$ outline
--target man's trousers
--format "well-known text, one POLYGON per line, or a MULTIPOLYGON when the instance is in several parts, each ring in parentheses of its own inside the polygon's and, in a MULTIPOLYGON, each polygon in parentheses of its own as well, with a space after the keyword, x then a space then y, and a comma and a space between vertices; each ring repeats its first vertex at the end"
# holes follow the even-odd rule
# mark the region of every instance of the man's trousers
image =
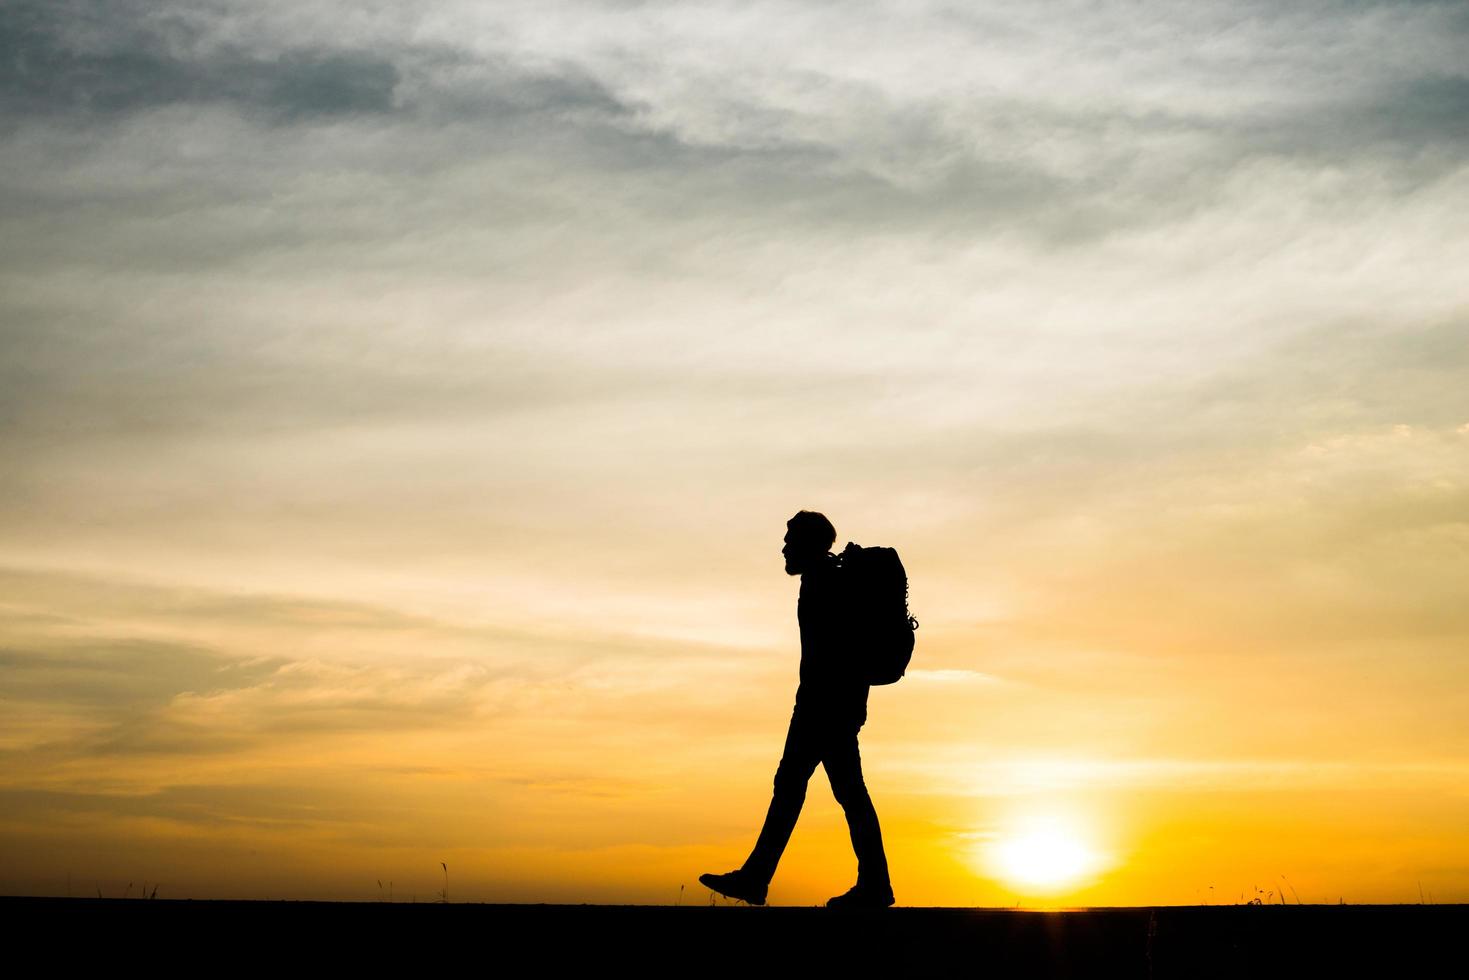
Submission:
POLYGON ((811 700, 804 704, 798 697, 774 780, 774 792, 759 838, 742 869, 768 884, 791 835, 804 802, 808 782, 818 764, 824 766, 835 798, 844 810, 858 864, 858 883, 881 891, 891 889, 878 818, 863 779, 857 737, 866 717, 865 704, 838 707, 811 700))

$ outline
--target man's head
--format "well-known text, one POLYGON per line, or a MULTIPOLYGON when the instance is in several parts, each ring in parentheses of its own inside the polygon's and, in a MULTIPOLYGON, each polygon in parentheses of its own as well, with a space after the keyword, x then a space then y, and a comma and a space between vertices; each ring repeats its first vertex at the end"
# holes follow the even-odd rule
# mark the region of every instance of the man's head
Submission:
POLYGON ((835 542, 836 532, 830 521, 820 513, 802 510, 788 521, 783 552, 786 572, 790 575, 799 575, 822 560, 835 542))

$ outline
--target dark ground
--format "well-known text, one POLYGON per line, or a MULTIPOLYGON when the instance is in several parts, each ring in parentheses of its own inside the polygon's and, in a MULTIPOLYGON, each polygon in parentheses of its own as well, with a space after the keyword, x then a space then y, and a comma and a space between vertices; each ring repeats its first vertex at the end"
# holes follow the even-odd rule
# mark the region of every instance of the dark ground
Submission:
POLYGON ((789 975, 793 973, 918 976, 1171 977, 1465 976, 1469 905, 1234 906, 1084 909, 1057 913, 1003 909, 899 908, 853 914, 804 907, 421 904, 20 898, 0 898, 0 917, 12 964, 32 950, 39 956, 27 976, 88 964, 124 974, 212 973, 243 968, 281 972, 366 969, 388 975, 514 975, 631 969, 636 975, 789 975))

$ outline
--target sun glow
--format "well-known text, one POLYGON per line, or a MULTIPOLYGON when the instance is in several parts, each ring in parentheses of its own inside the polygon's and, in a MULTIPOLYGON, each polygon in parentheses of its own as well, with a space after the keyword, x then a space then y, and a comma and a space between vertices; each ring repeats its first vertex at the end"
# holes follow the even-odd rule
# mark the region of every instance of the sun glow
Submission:
POLYGON ((1036 891, 1053 892, 1078 884, 1095 874, 1105 863, 1103 857, 1090 842, 1087 835, 1071 820, 1053 816, 1025 819, 1013 829, 994 838, 986 848, 985 861, 991 874, 1015 887, 1036 891))

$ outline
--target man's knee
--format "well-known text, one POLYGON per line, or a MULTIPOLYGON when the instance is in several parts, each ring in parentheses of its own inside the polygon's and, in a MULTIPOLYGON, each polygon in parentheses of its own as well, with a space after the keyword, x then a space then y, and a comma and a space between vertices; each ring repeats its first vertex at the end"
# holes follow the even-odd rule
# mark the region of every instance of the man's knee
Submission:
POLYGON ((773 782, 774 790, 777 795, 788 796, 801 796, 805 793, 808 781, 808 777, 794 769, 783 766, 777 769, 773 782))
POLYGON ((775 795, 790 797, 804 797, 810 777, 814 771, 814 767, 805 766, 801 764, 782 760, 776 771, 773 782, 775 795))
POLYGON ((844 734, 835 738, 823 761, 834 797, 845 809, 851 805, 864 803, 869 797, 863 777, 859 751, 854 734, 849 737, 844 734))
POLYGON ((833 796, 845 810, 855 805, 864 805, 869 799, 869 793, 860 773, 852 773, 840 770, 834 775, 828 769, 833 796))

